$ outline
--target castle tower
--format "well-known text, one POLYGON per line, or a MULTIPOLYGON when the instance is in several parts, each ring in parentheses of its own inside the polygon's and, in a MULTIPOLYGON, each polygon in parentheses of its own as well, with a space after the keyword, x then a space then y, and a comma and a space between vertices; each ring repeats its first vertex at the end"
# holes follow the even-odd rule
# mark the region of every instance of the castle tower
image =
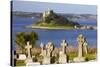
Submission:
POLYGON ((43 13, 43 21, 45 21, 45 18, 51 14, 53 14, 53 10, 50 10, 48 7, 48 10, 44 12, 43 13))
POLYGON ((49 9, 48 7, 47 15, 50 15, 51 13, 50 7, 49 9))
POLYGON ((43 12, 43 18, 46 17, 46 12, 47 11, 43 12))

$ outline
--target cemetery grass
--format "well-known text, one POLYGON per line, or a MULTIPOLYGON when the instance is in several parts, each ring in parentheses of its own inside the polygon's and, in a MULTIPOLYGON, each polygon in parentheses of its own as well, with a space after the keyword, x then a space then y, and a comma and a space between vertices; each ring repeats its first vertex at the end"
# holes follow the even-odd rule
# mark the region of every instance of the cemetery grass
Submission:
MULTIPOLYGON (((95 60, 96 58, 95 53, 89 53, 85 56, 83 57, 85 57, 85 61, 95 60)), ((73 60, 76 56, 77 58, 77 53, 75 52, 70 53, 68 54, 69 60, 73 60)))
POLYGON ((16 66, 25 66, 26 65, 24 60, 16 60, 16 66))
MULTIPOLYGON (((96 58, 94 55, 94 53, 89 53, 91 54, 87 54, 85 57, 85 61, 95 60, 96 58)), ((25 61, 23 60, 16 60, 16 66, 25 66, 25 61)), ((73 60, 76 56, 77 58, 77 53, 69 53, 68 56, 69 56, 69 60, 73 60)))
POLYGON ((91 60, 95 60, 96 58, 95 53, 91 54, 87 54, 85 57, 86 62, 87 61, 91 60))
MULTIPOLYGON (((90 49, 88 53, 85 57, 84 55, 85 59, 85 63, 86 62, 93 60, 96 60, 97 56, 96 58, 97 51, 96 53, 96 49, 92 49, 91 51, 90 49)), ((73 60, 76 56, 77 58, 78 53, 77 55, 77 51, 73 50, 72 52, 68 52, 67 57, 68 55, 69 60, 73 60), (74 52, 73 53, 73 51, 74 51, 74 52)), ((26 65, 25 62, 26 61, 20 60, 16 60, 16 66, 25 66, 26 65)), ((39 59, 39 54, 38 54, 40 51, 36 49, 35 48, 36 51, 34 55, 36 55, 36 58, 34 59, 39 59)), ((70 50, 72 50, 71 48, 70 50)), ((57 57, 57 59, 58 59, 58 58, 57 57)), ((58 64, 59 64, 59 63, 58 62, 58 64)))

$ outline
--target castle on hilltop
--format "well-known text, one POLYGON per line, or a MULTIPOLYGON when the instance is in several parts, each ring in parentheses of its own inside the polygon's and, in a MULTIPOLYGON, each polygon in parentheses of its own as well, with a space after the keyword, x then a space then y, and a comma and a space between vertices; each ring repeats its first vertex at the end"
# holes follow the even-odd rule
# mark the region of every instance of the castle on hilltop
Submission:
POLYGON ((43 20, 45 20, 45 18, 49 16, 51 14, 53 14, 53 10, 50 10, 48 7, 48 10, 43 12, 42 17, 43 15, 43 20))

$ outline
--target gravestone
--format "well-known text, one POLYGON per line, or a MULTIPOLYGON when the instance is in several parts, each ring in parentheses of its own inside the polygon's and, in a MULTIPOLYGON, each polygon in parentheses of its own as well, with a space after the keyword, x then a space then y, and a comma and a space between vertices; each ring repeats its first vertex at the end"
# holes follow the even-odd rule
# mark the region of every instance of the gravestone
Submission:
POLYGON ((43 48, 43 44, 42 43, 40 47, 41 47, 42 54, 41 54, 43 57, 43 64, 50 64, 51 63, 52 51, 54 50, 54 46, 52 42, 48 42, 45 47, 45 51, 43 48))
POLYGON ((26 47, 25 45, 25 47, 27 50, 28 58, 31 58, 31 54, 30 49, 32 48, 32 44, 31 46, 28 40, 26 47))
POLYGON ((40 45, 41 51, 41 55, 44 55, 44 44, 42 42, 40 45))
POLYGON ((74 62, 81 62, 85 61, 85 58, 83 56, 83 45, 85 41, 85 39, 83 35, 81 34, 77 37, 78 47, 78 57, 74 58, 74 62))
POLYGON ((42 64, 48 64, 49 62, 48 63, 49 60, 46 55, 46 50, 44 50, 44 44, 42 42, 40 45, 41 50, 41 54, 39 55, 43 56, 42 64))
POLYGON ((28 57, 27 58, 25 61, 26 65, 29 66, 33 65, 34 64, 32 60, 31 55, 30 49, 32 48, 32 44, 31 46, 29 41, 28 41, 26 46, 25 47, 27 50, 28 57))
POLYGON ((66 53, 66 48, 67 44, 66 40, 62 40, 61 46, 62 48, 63 53, 66 53))
POLYGON ((18 60, 26 60, 26 55, 24 54, 19 54, 19 56, 18 60))
POLYGON ((43 62, 41 63, 48 65, 46 64, 50 64, 50 57, 44 56, 43 62))
POLYGON ((50 57, 52 56, 52 51, 54 50, 54 46, 52 42, 48 42, 46 46, 47 56, 50 57))
POLYGON ((61 50, 59 53, 59 63, 63 64, 66 63, 67 63, 67 59, 66 54, 64 54, 61 50))
POLYGON ((61 44, 62 48, 62 49, 59 53, 59 63, 63 63, 61 64, 67 63, 67 59, 66 48, 67 44, 66 40, 63 40, 61 44))
POLYGON ((87 55, 88 51, 88 44, 89 43, 85 42, 84 41, 83 48, 85 55, 87 55))

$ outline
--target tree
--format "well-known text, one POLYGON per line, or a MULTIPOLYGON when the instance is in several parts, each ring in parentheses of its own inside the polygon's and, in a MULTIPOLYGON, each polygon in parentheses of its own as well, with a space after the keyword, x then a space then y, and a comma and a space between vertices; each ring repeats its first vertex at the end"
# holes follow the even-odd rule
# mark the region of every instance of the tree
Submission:
POLYGON ((36 46, 36 40, 38 40, 38 37, 37 32, 36 34, 33 30, 32 32, 24 33, 26 32, 20 32, 16 34, 16 39, 15 40, 16 44, 23 48, 25 47, 27 41, 30 41, 31 44, 32 42, 33 46, 36 46))
POLYGON ((25 35, 25 41, 27 42, 28 41, 34 45, 32 46, 36 46, 36 40, 38 40, 38 36, 37 33, 36 33, 32 31, 33 32, 29 32, 29 33, 25 35))
POLYGON ((17 45, 23 48, 25 44, 25 40, 24 36, 25 36, 24 32, 19 32, 16 34, 16 38, 15 41, 17 45))

